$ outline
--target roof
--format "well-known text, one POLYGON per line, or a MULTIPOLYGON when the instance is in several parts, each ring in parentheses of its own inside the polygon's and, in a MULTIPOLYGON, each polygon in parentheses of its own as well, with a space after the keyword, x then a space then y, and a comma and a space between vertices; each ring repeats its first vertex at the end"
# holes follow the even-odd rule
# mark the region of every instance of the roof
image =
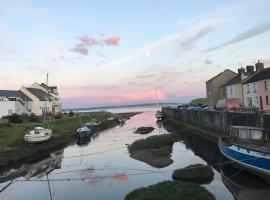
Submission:
POLYGON ((25 95, 25 94, 18 90, 0 90, 0 96, 11 97, 18 97, 22 99, 23 100, 28 101, 32 101, 32 99, 25 95))
POLYGON ((34 88, 26 88, 26 89, 39 99, 41 101, 45 101, 46 100, 46 96, 49 95, 47 93, 40 89, 34 88))
POLYGON ((242 79, 241 81, 241 76, 237 75, 239 76, 234 77, 228 81, 225 85, 226 86, 237 84, 241 83, 242 79))
POLYGON ((256 72, 254 75, 250 76, 247 80, 242 83, 244 84, 251 83, 263 80, 270 79, 270 67, 266 68, 264 70, 256 72))
POLYGON ((227 69, 225 70, 212 78, 205 82, 208 83, 206 82, 211 82, 211 81, 224 73, 224 72, 228 71, 236 75, 237 75, 237 74, 229 69, 227 69))
POLYGON ((47 90, 48 88, 52 89, 56 89, 58 87, 56 86, 49 86, 44 83, 41 83, 40 86, 47 90))

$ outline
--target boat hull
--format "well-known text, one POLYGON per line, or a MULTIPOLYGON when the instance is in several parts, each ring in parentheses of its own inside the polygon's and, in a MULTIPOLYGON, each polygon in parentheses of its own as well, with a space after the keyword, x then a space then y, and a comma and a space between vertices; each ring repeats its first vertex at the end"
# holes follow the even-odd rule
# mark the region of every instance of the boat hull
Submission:
POLYGON ((31 143, 38 143, 46 141, 50 139, 51 137, 51 135, 36 137, 38 136, 33 137, 31 136, 27 136, 27 134, 24 138, 26 142, 31 143))
POLYGON ((220 138, 218 143, 219 147, 220 150, 222 154, 233 162, 243 167, 247 170, 260 176, 265 179, 269 182, 270 180, 270 155, 265 153, 255 152, 257 151, 250 150, 236 146, 237 145, 228 145, 224 142, 222 138, 220 138))

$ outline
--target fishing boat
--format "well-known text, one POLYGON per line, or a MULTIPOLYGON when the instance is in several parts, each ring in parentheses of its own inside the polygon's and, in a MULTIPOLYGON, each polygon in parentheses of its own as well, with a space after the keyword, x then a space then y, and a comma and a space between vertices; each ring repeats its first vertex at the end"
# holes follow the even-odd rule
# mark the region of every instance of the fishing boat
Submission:
POLYGON ((260 176, 269 182, 270 180, 270 134, 269 130, 262 129, 257 127, 239 126, 230 126, 229 136, 220 137, 219 142, 219 148, 222 154, 229 159, 239 167, 240 167, 260 176))
POLYGON ((91 135, 91 129, 89 128, 85 125, 81 126, 81 127, 77 129, 76 134, 78 136, 81 138, 88 137, 91 135))
MULTIPOLYGON (((52 135, 52 130, 48 128, 45 127, 46 122, 47 110, 47 101, 49 94, 48 87, 46 93, 47 95, 45 99, 45 107, 43 115, 43 119, 44 119, 43 123, 43 127, 35 127, 33 130, 29 131, 29 133, 24 136, 24 140, 29 143, 38 143, 46 141, 50 139, 52 135)), ((46 83, 48 86, 48 75, 47 73, 46 83)))

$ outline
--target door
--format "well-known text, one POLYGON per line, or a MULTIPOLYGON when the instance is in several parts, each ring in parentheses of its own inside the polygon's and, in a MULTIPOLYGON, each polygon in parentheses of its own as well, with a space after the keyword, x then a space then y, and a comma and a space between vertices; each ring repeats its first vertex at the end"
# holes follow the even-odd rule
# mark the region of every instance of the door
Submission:
POLYGON ((260 110, 263 111, 263 100, 261 95, 260 98, 260 110))

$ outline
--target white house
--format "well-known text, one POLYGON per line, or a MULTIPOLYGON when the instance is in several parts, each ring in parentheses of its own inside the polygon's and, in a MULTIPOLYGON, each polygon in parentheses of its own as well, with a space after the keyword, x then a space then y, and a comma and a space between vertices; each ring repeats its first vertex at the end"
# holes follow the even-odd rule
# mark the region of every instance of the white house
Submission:
POLYGON ((26 113, 28 114, 31 113, 32 107, 32 99, 26 95, 22 92, 18 90, 0 90, 0 117, 6 116, 15 113, 19 114, 26 113))
POLYGON ((28 114, 32 113, 38 116, 47 113, 57 114, 57 113, 61 112, 61 100, 58 93, 56 86, 50 87, 43 83, 41 84, 35 83, 28 87, 22 87, 19 91, 13 90, 0 90, 0 117, 7 115, 10 115, 14 113, 20 114, 24 113, 28 114))
POLYGON ((258 84, 257 80, 252 80, 256 77, 264 70, 264 64, 259 62, 255 64, 256 68, 256 73, 255 73, 244 81, 242 85, 243 91, 243 95, 244 103, 245 107, 259 109, 259 105, 260 105, 259 101, 258 88, 258 84))

